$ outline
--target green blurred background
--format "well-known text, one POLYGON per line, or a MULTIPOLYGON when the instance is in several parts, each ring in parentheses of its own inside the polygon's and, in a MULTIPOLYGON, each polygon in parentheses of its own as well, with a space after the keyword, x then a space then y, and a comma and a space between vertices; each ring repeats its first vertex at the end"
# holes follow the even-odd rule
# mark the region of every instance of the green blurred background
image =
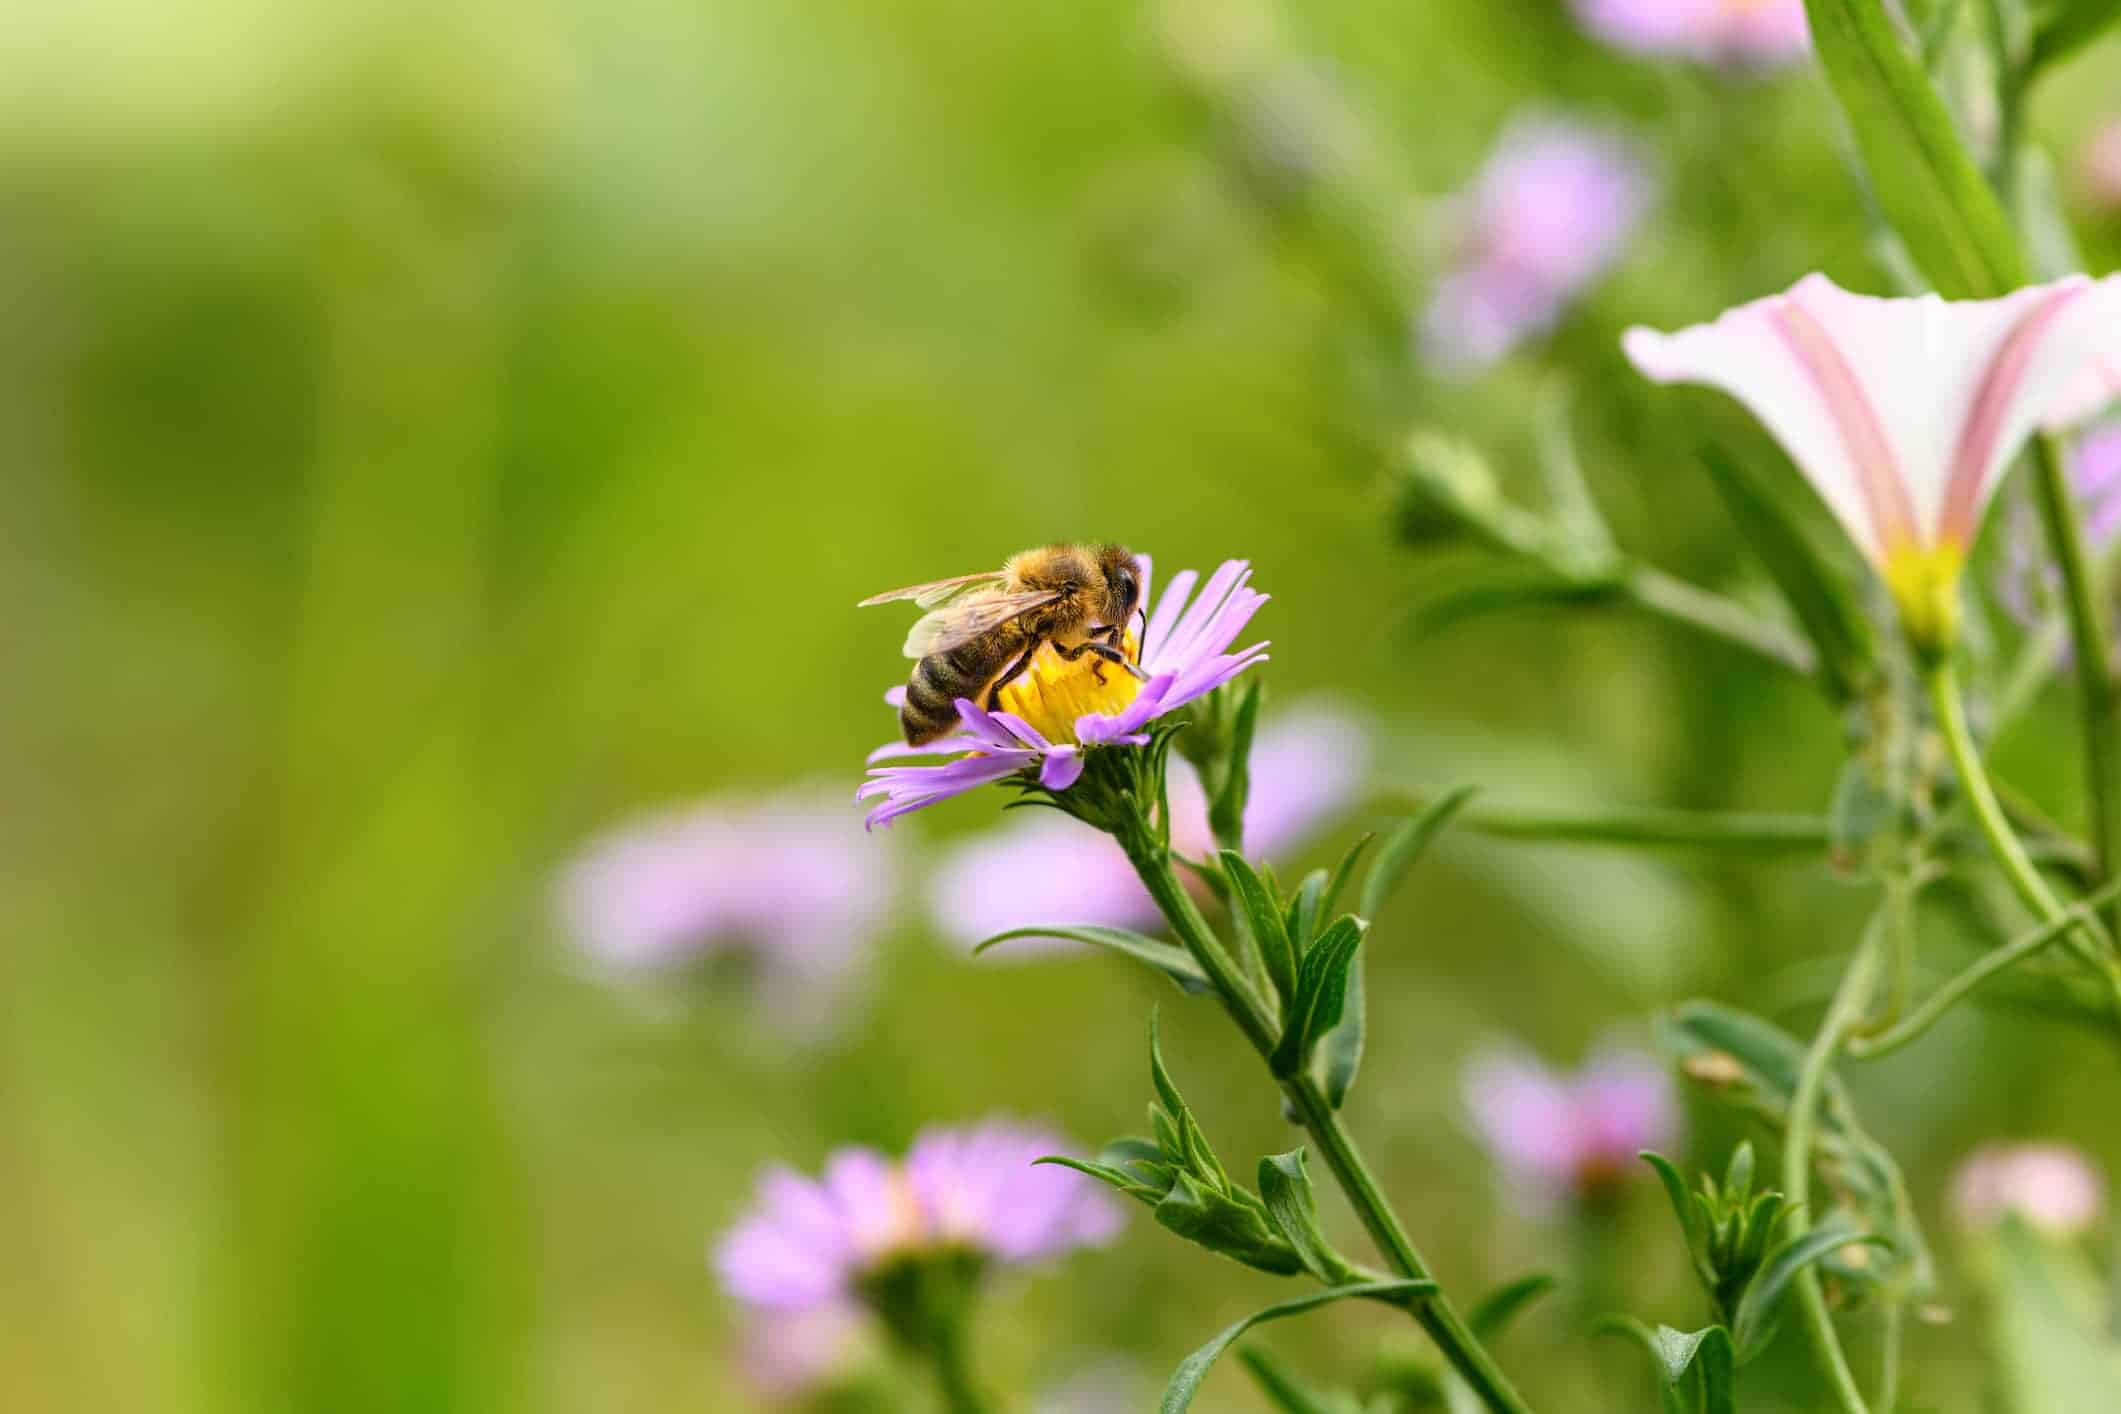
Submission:
MULTIPOLYGON (((1587 472, 1624 545, 1700 582, 1751 594, 1756 577, 1692 457, 1705 428, 1771 466, 1766 442, 1716 400, 1651 390, 1618 357, 1622 326, 1692 322, 1821 267, 1855 288, 1885 288, 1823 89, 1808 69, 1757 82, 1615 54, 1579 34, 1555 0, 1325 0, 1281 13, 1276 43, 1330 94, 1318 197, 1278 195, 1245 171, 1230 115, 1175 62, 1169 17, 1134 0, 625 0, 501 5, 102 0, 11 9, 0 67, 0 916, 0 1408, 49 1411, 749 1409, 733 1368, 737 1322, 702 1260, 769 1156, 811 1167, 837 1142, 901 1146, 921 1124, 1003 1111, 1049 1119, 1086 1144, 1140 1126, 1146 1008, 1162 999, 1172 1061, 1227 1154, 1288 1147, 1262 1079, 1215 1016, 1108 958, 969 964, 923 932, 912 870, 952 835, 993 827, 992 798, 944 807, 899 829, 909 893, 863 1012, 828 1046, 794 1051, 712 986, 648 1004, 585 973, 550 920, 551 871, 586 837, 646 808, 797 782, 855 785, 904 627, 849 607, 863 594, 1069 535, 1122 537, 1170 566, 1255 561, 1275 701, 1332 694, 1379 725, 1378 792, 1477 781, 1504 802, 1821 808, 1838 769, 1841 726, 1811 691, 1710 642, 1621 610, 1517 613, 1414 636, 1405 611, 1460 571, 1451 555, 1394 544, 1381 449, 1416 423, 1473 440, 1529 485, 1538 408, 1563 392, 1587 472), (1432 265, 1435 200, 1465 184, 1512 113, 1563 106, 1633 129, 1656 151, 1664 196, 1622 264, 1553 336, 1473 383, 1431 382, 1394 353, 1432 265)), ((1627 857, 1453 839, 1374 935, 1371 1058, 1351 1116, 1440 1274, 1464 1292, 1555 1259, 1556 1232, 1511 1214, 1457 1113, 1456 1067, 1481 1041, 1516 1034, 1558 1061, 1694 992, 1782 1007, 1790 967, 1845 950, 1869 902, 1814 861, 1627 857)), ((1992 1013, 1855 1079, 1932 1215, 1950 1162, 1980 1136, 2054 1134, 2121 1161, 2111 1057, 2066 1029, 1992 1013)), ((1151 1387, 1215 1326, 1281 1293, 1136 1218, 1122 1244, 1002 1293, 984 1323, 989 1378, 1028 1390, 1115 1355, 1151 1387)), ((1652 1397, 1636 1353, 1591 1343, 1557 1301, 1503 1347, 1542 1408, 1632 1411, 1652 1397)), ((1620 1300, 1682 1326, 1699 1314, 1661 1199, 1639 1188, 1621 1216, 1620 1300)), ((1323 1379, 1409 1338, 1381 1314, 1346 1311, 1285 1327, 1268 1342, 1323 1379)), ((2010 772, 2068 817, 2074 811, 2066 694, 2055 692, 2002 752, 2010 772)), ((1913 1335, 1913 1394, 1936 1409, 1971 1408, 1977 1325, 1948 1284, 1958 1322, 1913 1335)), ((2039 94, 2037 130, 2064 162, 2121 74, 2108 48, 2039 94)), ((1753 1386, 1758 1408, 1806 1408, 1809 1363, 1790 1339, 1753 1386)), ((1695 1156, 1718 1161, 1735 1128, 1702 1115, 1695 1156)), ((2087 218, 2078 233, 2110 269, 2121 235, 2087 218)), ((1232 1370, 1203 1407, 1255 1408, 1232 1370)), ((862 1408, 925 1408, 886 1382, 862 1408)))

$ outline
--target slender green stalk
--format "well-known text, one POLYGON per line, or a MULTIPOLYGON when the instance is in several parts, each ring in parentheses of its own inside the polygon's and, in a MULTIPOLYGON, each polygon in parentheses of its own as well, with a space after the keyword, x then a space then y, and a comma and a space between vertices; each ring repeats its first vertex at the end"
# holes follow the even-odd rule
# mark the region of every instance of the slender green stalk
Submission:
POLYGON ((1753 613, 1739 602, 1701 588, 1648 565, 1631 566, 1619 583, 1620 590, 1639 606, 1728 643, 1803 676, 1812 676, 1819 666, 1812 648, 1799 635, 1753 613))
POLYGON ((2005 945, 1991 951, 1946 982, 1903 1019, 1878 1034, 1852 1036, 1845 1046, 1849 1054, 1861 1060, 1889 1054, 1920 1038, 1939 1019, 1984 982, 2049 945, 2068 930, 2091 919, 2096 908, 2121 896, 2121 881, 2114 882, 2066 910, 2063 917, 2045 923, 2005 945))
POLYGON ((947 1414, 990 1414, 991 1405, 975 1383, 961 1330, 953 1330, 939 1334, 929 1353, 947 1414))
MULTIPOLYGON (((1873 928, 1859 946, 1804 1059, 1791 1102, 1783 1160, 1782 1185, 1792 1209, 1803 1210, 1809 1199, 1812 1140, 1817 1108, 1831 1062, 1849 1031, 1860 1023, 1875 982, 1883 931, 1873 928)), ((1794 1282, 1805 1329, 1821 1361, 1842 1414, 1870 1414, 1835 1330, 1815 1269, 1807 1267, 1794 1282)), ((1808 1225, 1808 1213, 1797 1220, 1808 1225)))
POLYGON ((1905 1297, 1896 1293, 1887 1298, 1884 1304, 1884 1335, 1882 1344, 1879 1393, 1875 1402, 1875 1414, 1894 1414, 1899 1394, 1902 1350, 1905 1320, 1905 1297))
MULTIPOLYGON (((1696 847, 1813 855, 1831 846, 1833 826, 1825 816, 1766 812, 1712 812, 1652 807, 1639 808, 1619 807, 1590 812, 1472 804, 1455 817, 1458 826, 1494 837, 1630 847, 1696 847)), ((1419 798, 1413 803, 1417 809, 1431 802, 1419 798)))
POLYGON ((2101 975, 2121 1007, 2121 971, 2102 927, 2088 916, 2070 920, 2009 824, 1971 737, 1951 663, 1948 658, 1929 667, 1926 678, 1934 713, 1966 798, 1995 859, 2022 902, 2043 922, 2072 921, 2066 934, 2075 950, 2101 975))
MULTIPOLYGON (((1116 836, 1173 931, 1203 969, 1227 1011, 1263 1059, 1272 1056, 1279 1042, 1276 1025, 1262 1000, 1245 981, 1171 868, 1168 853, 1139 821, 1122 828, 1116 836)), ((1386 1261, 1401 1275, 1427 1280, 1431 1273, 1332 1106, 1307 1073, 1280 1080, 1284 1096, 1386 1261)), ((1492 1414, 1531 1414, 1528 1406, 1446 1297, 1440 1294, 1411 1301, 1407 1308, 1492 1414)))
MULTIPOLYGON (((2079 696, 2092 847, 2097 863, 2095 885, 2115 876, 2116 829, 2121 829, 2121 723, 2111 671, 2111 627, 2064 464, 2054 439, 2042 436, 2033 443, 2034 486, 2048 544, 2062 579, 2072 646, 2072 668, 2079 696)), ((2108 932, 2121 929, 2121 916, 2108 909, 2108 932)))

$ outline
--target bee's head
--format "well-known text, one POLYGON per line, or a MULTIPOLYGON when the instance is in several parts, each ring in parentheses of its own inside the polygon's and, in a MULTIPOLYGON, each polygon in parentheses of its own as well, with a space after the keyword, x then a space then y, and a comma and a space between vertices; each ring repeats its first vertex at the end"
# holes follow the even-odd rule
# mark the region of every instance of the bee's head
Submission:
POLYGON ((1136 556, 1123 546, 1112 544, 1100 547, 1097 558, 1104 591, 1097 615, 1105 624, 1125 626, 1142 607, 1143 586, 1141 569, 1136 556))

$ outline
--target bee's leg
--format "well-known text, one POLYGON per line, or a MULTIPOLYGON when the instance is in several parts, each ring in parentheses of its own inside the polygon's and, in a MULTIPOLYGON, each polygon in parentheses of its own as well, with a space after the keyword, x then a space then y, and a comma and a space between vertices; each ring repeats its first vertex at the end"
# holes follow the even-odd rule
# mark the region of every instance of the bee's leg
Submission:
MULTIPOLYGON (((1087 653, 1096 655, 1101 661, 1118 664, 1136 678, 1146 680, 1147 675, 1121 651, 1109 644, 1097 641, 1093 637, 1071 648, 1055 644, 1055 651, 1065 659, 1072 661, 1087 653)), ((1098 674, 1100 682, 1103 682, 1101 670, 1098 674)))
POLYGON ((999 694, 1003 687, 1015 679, 1031 662, 1041 644, 1041 640, 1034 638, 1019 657, 1000 675, 993 682, 987 695, 985 706, 989 712, 1000 710, 999 694))

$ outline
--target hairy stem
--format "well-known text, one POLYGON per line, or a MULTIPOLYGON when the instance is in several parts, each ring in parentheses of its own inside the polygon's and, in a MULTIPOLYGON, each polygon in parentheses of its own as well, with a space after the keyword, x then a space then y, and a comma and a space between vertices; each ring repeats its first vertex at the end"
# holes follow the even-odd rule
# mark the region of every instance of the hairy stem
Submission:
MULTIPOLYGON (((2115 833, 2121 826, 2121 716, 2117 716, 2116 691, 2111 673, 2110 624, 2062 457, 2053 437, 2040 437, 2033 442, 2034 486, 2047 541, 2062 579, 2072 647, 2072 667, 2080 703, 2086 785, 2097 885, 2115 874, 2115 833)), ((2108 909, 2108 932, 2121 928, 2121 913, 2108 909)))
POLYGON ((971 1371, 969 1358, 961 1330, 955 1329, 940 1334, 929 1351, 946 1414, 990 1414, 990 1404, 978 1388, 971 1371))
MULTIPOLYGON (((1791 1102, 1782 1167, 1782 1185, 1792 1209, 1801 1211, 1797 1223, 1809 1226, 1809 1214, 1802 1212, 1809 1200, 1812 1140, 1817 1108, 1832 1061, 1849 1031, 1860 1023, 1875 982, 1884 930, 1873 927, 1858 948, 1805 1057, 1791 1102)), ((1870 1414, 1830 1316, 1816 1271, 1808 1266, 1794 1281, 1804 1327, 1820 1359, 1842 1414, 1870 1414)))
MULTIPOLYGON (((1117 838, 1175 934, 1205 972, 1224 1007, 1263 1059, 1272 1056, 1280 1038, 1263 1001, 1238 973, 1227 952, 1174 873, 1167 852, 1141 824, 1123 827, 1117 838)), ((1280 1081, 1282 1092, 1381 1254, 1395 1271, 1410 1278, 1430 1278, 1426 1265, 1331 1104, 1306 1072, 1280 1081)), ((1492 1414, 1529 1414, 1529 1408, 1447 1298, 1440 1294, 1410 1301, 1407 1308, 1492 1414)))

